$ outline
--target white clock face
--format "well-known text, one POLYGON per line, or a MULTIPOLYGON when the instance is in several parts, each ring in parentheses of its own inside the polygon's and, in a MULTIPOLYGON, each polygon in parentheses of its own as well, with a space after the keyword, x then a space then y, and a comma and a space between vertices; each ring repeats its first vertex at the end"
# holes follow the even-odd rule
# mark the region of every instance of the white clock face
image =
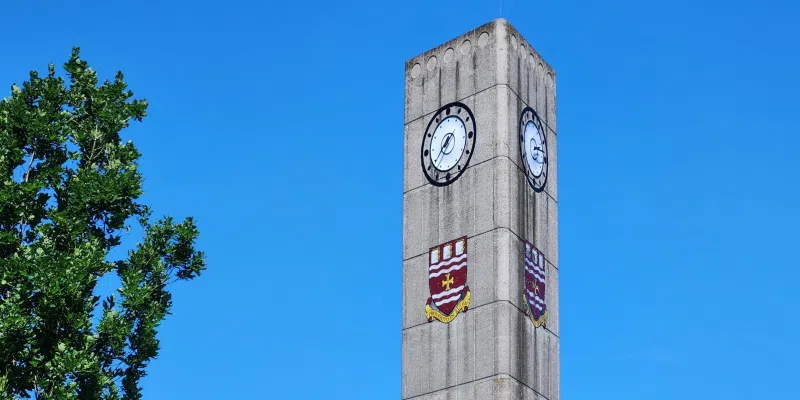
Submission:
POLYGON ((436 186, 445 186, 455 181, 468 167, 475 145, 477 136, 475 119, 471 111, 464 103, 454 102, 443 106, 432 115, 422 138, 421 157, 421 165, 423 172, 430 183, 436 186))
POLYGON ((544 158, 545 156, 543 144, 544 140, 540 132, 533 121, 528 121, 525 126, 524 131, 524 143, 527 148, 525 152, 526 156, 526 160, 533 175, 537 177, 542 175, 544 167, 544 158))
POLYGON ((447 171, 457 164, 464 153, 467 141, 467 131, 463 120, 456 116, 449 116, 440 122, 433 134, 429 156, 432 164, 438 171, 447 171))
POLYGON ((546 135, 542 123, 537 114, 531 107, 525 107, 520 118, 519 139, 520 153, 524 167, 526 178, 533 189, 537 192, 543 191, 547 180, 548 157, 546 135))

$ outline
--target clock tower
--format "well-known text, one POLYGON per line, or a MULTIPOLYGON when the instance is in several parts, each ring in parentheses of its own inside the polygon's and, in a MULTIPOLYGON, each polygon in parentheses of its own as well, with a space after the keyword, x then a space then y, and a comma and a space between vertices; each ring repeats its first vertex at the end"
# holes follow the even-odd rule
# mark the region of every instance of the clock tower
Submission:
POLYGON ((508 21, 499 18, 407 61, 405 71, 403 236, 402 399, 448 399, 471 400, 504 399, 559 400, 559 357, 557 144, 554 71, 508 21))

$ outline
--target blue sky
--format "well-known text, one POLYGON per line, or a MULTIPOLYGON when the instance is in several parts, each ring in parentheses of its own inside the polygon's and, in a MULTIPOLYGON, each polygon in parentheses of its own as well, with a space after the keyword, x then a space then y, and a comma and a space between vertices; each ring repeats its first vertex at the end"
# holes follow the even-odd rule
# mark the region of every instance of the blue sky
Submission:
MULTIPOLYGON (((499 1, 239 1, 202 1, 73 2, 30 5, 14 1, 0 6, 4 56, 0 65, 1 96, 32 69, 45 70, 48 62, 63 63, 74 45, 104 78, 121 69, 135 94, 151 102, 148 119, 125 132, 142 150, 146 197, 156 213, 195 217, 201 230, 200 246, 208 255, 208 271, 196 281, 176 287, 173 314, 161 329, 162 351, 144 382, 146 399, 399 399, 400 373, 403 78, 405 60, 501 15, 499 1)), ((629 0, 544 2, 505 0, 501 12, 558 72, 562 394, 564 399, 720 399, 795 398, 800 336, 797 245, 800 196, 797 185, 800 122, 796 120, 800 80, 797 76, 800 4, 787 0, 765 0, 759 3, 731 0, 647 2, 629 0)))

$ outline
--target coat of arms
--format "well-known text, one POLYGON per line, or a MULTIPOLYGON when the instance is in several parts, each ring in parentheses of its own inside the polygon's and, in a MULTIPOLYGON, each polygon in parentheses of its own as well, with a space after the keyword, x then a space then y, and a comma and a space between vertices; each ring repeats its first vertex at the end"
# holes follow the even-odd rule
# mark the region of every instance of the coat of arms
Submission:
POLYGON ((429 285, 431 296, 427 301, 426 310, 426 317, 430 323, 434 318, 445 323, 452 321, 460 311, 467 311, 470 301, 471 294, 467 285, 467 238, 463 237, 434 247, 429 250, 429 285))
POLYGON ((545 326, 547 318, 547 310, 545 300, 546 278, 546 270, 544 254, 526 241, 525 246, 524 269, 524 278, 523 299, 526 305, 527 313, 536 327, 545 326))

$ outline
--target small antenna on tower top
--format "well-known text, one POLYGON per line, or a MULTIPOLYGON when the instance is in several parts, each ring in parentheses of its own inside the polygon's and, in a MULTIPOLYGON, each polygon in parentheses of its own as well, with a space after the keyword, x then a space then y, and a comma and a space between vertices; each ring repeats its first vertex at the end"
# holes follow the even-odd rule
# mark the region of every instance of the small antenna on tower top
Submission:
POLYGON ((502 1, 504 0, 499 0, 499 17, 502 17, 502 1))

